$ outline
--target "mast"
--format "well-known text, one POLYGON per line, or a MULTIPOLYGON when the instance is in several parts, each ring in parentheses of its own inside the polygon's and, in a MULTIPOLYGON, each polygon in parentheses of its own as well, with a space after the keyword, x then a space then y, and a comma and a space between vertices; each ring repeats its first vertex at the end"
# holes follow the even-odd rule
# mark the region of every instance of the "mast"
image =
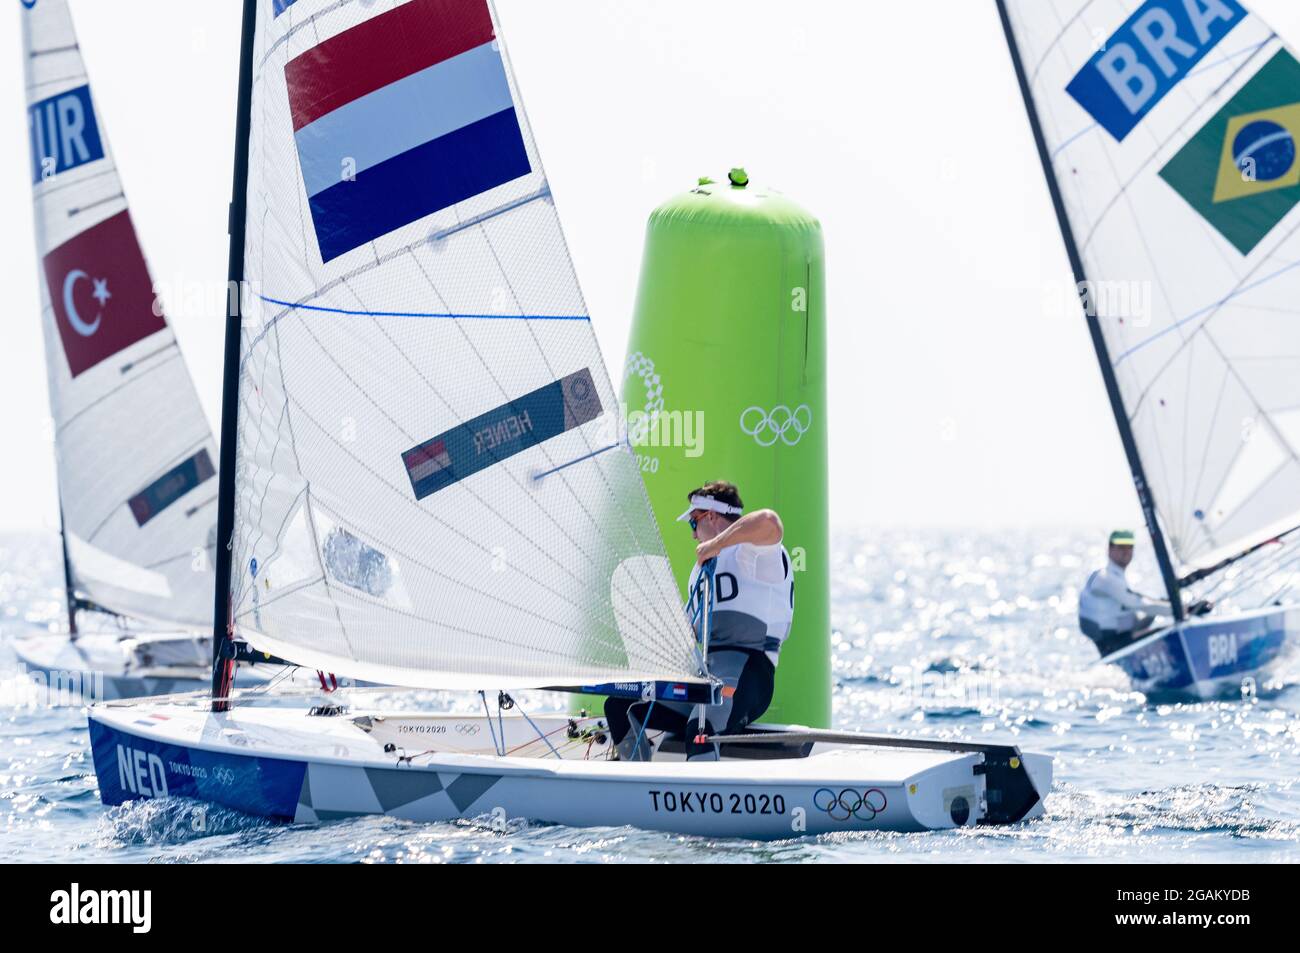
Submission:
POLYGON ((253 50, 257 13, 257 0, 244 0, 238 84, 233 183, 229 216, 228 305, 225 333, 222 412, 219 457, 219 486, 213 633, 212 711, 226 711, 233 683, 235 664, 230 597, 232 574, 239 365, 241 329, 242 285, 244 274, 245 229, 253 65, 253 50))
MULTIPOLYGON (((1114 372, 1100 323, 1093 309, 1085 306, 1084 313, 1133 480, 1175 619, 1180 622, 1184 617, 1179 581, 1157 515, 1154 501, 1114 372)), ((1077 287, 1081 296, 1086 295, 1087 277, 1055 174, 1024 66, 1004 0, 996 0, 999 13, 1020 89, 1026 108, 1034 138, 1077 287)))
POLYGON ((60 533, 64 574, 66 607, 68 616, 69 634, 71 640, 75 640, 78 636, 77 617, 77 602, 67 544, 67 532, 60 500, 59 510, 60 522, 60 533))

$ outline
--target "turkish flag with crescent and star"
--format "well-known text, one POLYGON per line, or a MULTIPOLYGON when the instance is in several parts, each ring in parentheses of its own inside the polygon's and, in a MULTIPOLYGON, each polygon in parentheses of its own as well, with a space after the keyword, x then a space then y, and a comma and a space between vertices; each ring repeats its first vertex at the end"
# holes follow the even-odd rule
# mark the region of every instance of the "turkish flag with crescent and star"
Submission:
POLYGON ((129 346, 167 327, 165 317, 155 313, 155 297, 152 282, 128 212, 124 210, 91 228, 51 251, 44 257, 44 269, 55 320, 73 378, 129 346))

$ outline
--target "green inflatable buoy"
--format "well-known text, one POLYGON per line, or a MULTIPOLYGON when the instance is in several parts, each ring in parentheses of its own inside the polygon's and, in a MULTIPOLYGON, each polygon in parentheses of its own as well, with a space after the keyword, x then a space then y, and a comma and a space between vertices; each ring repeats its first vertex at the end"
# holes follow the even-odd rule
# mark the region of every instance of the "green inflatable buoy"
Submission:
POLYGON ((685 523, 676 523, 691 489, 712 480, 728 480, 738 485, 747 511, 770 507, 781 515, 795 572, 795 618, 777 670, 776 695, 763 721, 828 728, 831 717, 824 254, 821 228, 817 219, 778 192, 753 185, 743 169, 736 168, 722 184, 703 178, 699 186, 664 203, 650 216, 623 386, 629 433, 681 592, 695 560, 695 544, 685 523))

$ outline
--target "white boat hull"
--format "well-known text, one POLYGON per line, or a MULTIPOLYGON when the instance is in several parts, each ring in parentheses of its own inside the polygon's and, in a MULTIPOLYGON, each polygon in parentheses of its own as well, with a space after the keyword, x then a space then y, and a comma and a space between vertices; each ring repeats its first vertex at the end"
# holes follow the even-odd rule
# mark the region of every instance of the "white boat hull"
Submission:
MULTIPOLYGON (((726 759, 708 763, 678 761, 620 762, 605 760, 606 739, 570 740, 563 732, 571 719, 561 715, 533 719, 565 756, 557 759, 522 718, 489 719, 471 715, 425 716, 418 737, 404 747, 358 724, 358 716, 306 717, 302 708, 241 708, 215 715, 198 705, 151 703, 144 705, 98 706, 90 711, 90 731, 101 796, 105 804, 162 796, 190 797, 285 821, 317 822, 378 813, 420 822, 518 818, 577 827, 624 826, 708 836, 771 839, 845 831, 924 831, 979 824, 987 819, 989 791, 980 753, 818 746, 806 757, 726 759), (506 734, 503 757, 491 737, 500 723, 506 734)), ((1027 754, 1015 760, 1035 792, 1021 818, 1038 816, 1051 781, 1051 757, 1027 754)), ((396 713, 385 717, 399 723, 410 716, 396 713)))

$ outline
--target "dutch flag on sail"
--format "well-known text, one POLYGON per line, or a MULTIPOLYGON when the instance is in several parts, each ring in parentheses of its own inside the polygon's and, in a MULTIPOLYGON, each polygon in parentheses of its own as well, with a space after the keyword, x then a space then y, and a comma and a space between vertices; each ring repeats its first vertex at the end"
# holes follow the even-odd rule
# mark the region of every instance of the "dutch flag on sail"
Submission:
POLYGON ((296 144, 319 249, 325 262, 416 220, 529 173, 530 164, 486 0, 413 0, 330 38, 288 62, 285 71, 296 144))

